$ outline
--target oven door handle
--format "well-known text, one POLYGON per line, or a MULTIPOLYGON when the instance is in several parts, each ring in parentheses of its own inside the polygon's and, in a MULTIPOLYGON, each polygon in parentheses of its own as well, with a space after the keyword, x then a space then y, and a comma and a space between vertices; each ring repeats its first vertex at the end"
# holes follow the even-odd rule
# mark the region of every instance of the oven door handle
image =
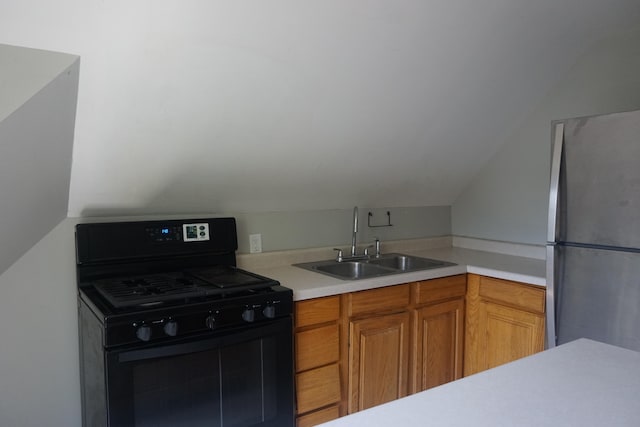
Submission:
POLYGON ((179 344, 172 344, 158 345, 154 347, 137 350, 128 350, 118 352, 117 357, 118 362, 122 363, 176 356, 210 350, 223 347, 237 343, 262 337, 272 336, 278 333, 285 333, 292 334, 291 318, 287 317, 267 324, 244 329, 240 331, 236 330, 230 332, 223 335, 217 335, 200 339, 196 341, 183 342, 179 344))

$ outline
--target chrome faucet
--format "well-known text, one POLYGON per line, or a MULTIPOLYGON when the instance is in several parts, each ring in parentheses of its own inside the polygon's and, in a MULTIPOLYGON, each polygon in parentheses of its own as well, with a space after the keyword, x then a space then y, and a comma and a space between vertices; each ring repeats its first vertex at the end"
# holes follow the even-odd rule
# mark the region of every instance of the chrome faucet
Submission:
MULTIPOLYGON (((342 249, 334 248, 335 251, 337 251, 336 261, 339 262, 355 260, 366 260, 370 258, 369 249, 374 247, 374 245, 371 245, 365 248, 363 254, 359 255, 357 253, 357 244, 358 222, 358 207, 356 206, 353 210, 353 220, 352 239, 350 251, 350 256, 344 256, 342 249)), ((380 253, 380 246, 379 241, 376 237, 375 247, 376 253, 376 257, 379 257, 380 253)))
POLYGON ((356 256, 357 235, 358 229, 358 207, 356 206, 353 211, 353 227, 352 238, 351 249, 350 253, 352 257, 356 256))

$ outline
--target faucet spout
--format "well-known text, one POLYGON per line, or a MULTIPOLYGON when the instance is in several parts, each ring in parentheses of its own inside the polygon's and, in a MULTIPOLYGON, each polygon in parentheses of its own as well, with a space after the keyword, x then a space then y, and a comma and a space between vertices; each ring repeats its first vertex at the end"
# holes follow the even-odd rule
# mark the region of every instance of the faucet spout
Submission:
POLYGON ((351 252, 350 250, 351 256, 356 256, 357 235, 358 229, 358 207, 356 206, 353 211, 353 230, 352 235, 351 252))

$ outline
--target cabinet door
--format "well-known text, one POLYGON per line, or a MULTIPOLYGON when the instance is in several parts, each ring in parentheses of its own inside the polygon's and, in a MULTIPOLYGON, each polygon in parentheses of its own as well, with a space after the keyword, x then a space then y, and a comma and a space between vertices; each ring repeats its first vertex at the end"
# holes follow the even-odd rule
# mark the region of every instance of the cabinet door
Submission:
POLYGON ((544 345, 544 317, 541 315, 488 302, 481 302, 479 309, 479 329, 485 332, 479 336, 479 352, 478 363, 480 370, 492 368, 541 351, 544 345))
POLYGON ((467 310, 465 332, 465 347, 464 376, 469 375, 542 351, 544 346, 545 291, 542 287, 488 277, 468 274, 467 310))
POLYGON ((407 395, 409 350, 409 334, 410 316, 408 312, 390 314, 350 321, 349 342, 349 386, 348 409, 352 413, 378 405, 407 395))
POLYGON ((417 392, 461 378, 462 374, 464 332, 464 298, 459 298, 415 310, 413 359, 415 363, 412 381, 412 393, 417 392))

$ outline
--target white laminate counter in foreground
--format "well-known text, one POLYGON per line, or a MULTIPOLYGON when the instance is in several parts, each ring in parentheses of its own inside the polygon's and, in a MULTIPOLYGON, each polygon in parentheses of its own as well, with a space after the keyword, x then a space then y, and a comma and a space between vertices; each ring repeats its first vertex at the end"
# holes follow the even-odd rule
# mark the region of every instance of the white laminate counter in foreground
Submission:
POLYGON ((604 427, 640 426, 640 353, 585 339, 581 339, 517 361, 392 402, 341 418, 321 425, 325 427, 370 427, 453 426, 494 427, 498 426, 521 427, 559 426, 604 427))

